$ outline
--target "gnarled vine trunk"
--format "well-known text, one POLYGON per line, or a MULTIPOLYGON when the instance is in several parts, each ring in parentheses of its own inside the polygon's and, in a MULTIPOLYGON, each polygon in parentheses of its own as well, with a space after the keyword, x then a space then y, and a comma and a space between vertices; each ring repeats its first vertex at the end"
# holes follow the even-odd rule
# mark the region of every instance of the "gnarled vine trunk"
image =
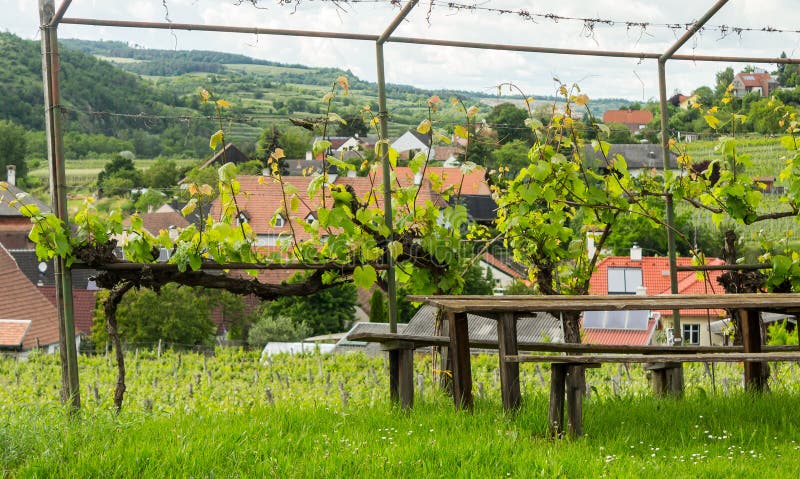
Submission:
POLYGON ((106 322, 106 328, 115 350, 118 370, 117 379, 114 396, 114 405, 117 412, 121 410, 122 405, 126 388, 125 381, 125 374, 124 353, 117 328, 116 314, 118 306, 126 292, 132 288, 133 284, 129 282, 123 282, 112 288, 105 302, 104 307, 106 322))

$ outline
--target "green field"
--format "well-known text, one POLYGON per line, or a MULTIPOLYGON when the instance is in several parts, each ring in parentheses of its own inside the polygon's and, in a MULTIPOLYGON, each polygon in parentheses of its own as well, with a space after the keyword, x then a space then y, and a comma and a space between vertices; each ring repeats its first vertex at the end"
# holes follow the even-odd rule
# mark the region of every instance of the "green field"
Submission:
POLYGON ((127 355, 129 377, 126 404, 120 416, 110 411, 114 372, 110 356, 80 357, 84 408, 72 419, 57 403, 58 366, 56 357, 35 355, 26 362, 0 358, 0 477, 574 477, 789 477, 795 475, 800 446, 800 394, 798 365, 773 365, 772 393, 753 397, 741 391, 741 365, 717 366, 715 386, 701 366, 686 368, 687 396, 683 400, 651 398, 642 369, 608 366, 588 373, 589 396, 585 401, 585 437, 553 441, 546 438, 547 366, 538 371, 527 363, 522 374, 524 406, 516 416, 502 414, 497 383, 496 356, 484 355, 473 358, 477 397, 474 413, 455 412, 448 397, 432 387, 430 360, 418 355, 418 372, 424 383, 414 409, 408 413, 392 407, 387 400, 386 360, 356 353, 350 355, 293 357, 279 356, 261 365, 257 354, 218 349, 215 357, 167 352, 160 357, 144 350, 127 355))

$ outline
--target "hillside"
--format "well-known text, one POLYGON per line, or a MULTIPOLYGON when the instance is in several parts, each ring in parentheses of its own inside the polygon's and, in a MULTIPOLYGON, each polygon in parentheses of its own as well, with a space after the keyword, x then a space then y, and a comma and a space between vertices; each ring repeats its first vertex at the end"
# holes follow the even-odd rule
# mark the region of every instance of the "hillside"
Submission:
MULTIPOLYGON (((377 112, 377 86, 340 69, 281 64, 236 54, 206 51, 180 51, 135 48, 121 42, 66 39, 61 44, 61 89, 65 112, 65 146, 68 160, 108 155, 123 150, 131 150, 140 158, 164 156, 200 158, 208 155, 208 138, 219 126, 214 120, 212 106, 201 104, 198 93, 204 87, 234 104, 226 113, 230 120, 225 124, 228 138, 250 151, 265 127, 290 125, 287 118, 320 116, 324 111, 323 97, 338 76, 346 76, 350 83, 350 95, 336 99, 334 110, 348 120, 361 119, 359 111, 366 104, 377 112)), ((44 158, 45 152, 40 43, 0 32, 0 94, 5 99, 0 106, 0 118, 19 124, 29 130, 27 158, 44 158)), ((466 103, 480 105, 481 115, 485 115, 497 101, 521 101, 512 97, 499 98, 484 93, 463 91, 431 91, 410 86, 389 84, 387 90, 390 119, 390 135, 395 136, 417 125, 426 114, 428 97, 435 94, 445 98, 459 95, 466 103)), ((596 115, 629 102, 618 99, 592 101, 596 115)), ((445 108, 438 115, 439 124, 445 127, 462 120, 453 109, 445 108)), ((536 96, 537 100, 547 102, 550 96, 536 96)))

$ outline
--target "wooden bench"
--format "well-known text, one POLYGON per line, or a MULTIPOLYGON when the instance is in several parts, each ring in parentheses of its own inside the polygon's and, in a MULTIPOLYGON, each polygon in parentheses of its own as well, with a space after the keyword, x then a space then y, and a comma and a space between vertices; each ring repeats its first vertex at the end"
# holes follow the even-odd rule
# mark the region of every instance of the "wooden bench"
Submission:
POLYGON ((499 351, 500 373, 503 407, 511 412, 521 405, 519 374, 519 362, 530 361, 549 362, 554 365, 555 377, 551 377, 551 404, 554 434, 561 435, 563 419, 558 422, 559 398, 566 394, 572 434, 580 435, 582 408, 580 396, 574 387, 582 383, 585 368, 608 362, 638 362, 652 364, 656 379, 665 386, 670 371, 674 372, 676 386, 682 387, 682 362, 745 361, 745 383, 748 389, 760 390, 766 387, 765 360, 800 360, 800 355, 779 356, 772 351, 761 357, 763 349, 759 324, 759 311, 800 313, 800 294, 734 294, 729 295, 668 295, 650 296, 628 295, 604 296, 409 296, 408 300, 426 303, 441 309, 449 327, 449 337, 416 337, 400 335, 362 334, 351 338, 386 343, 388 349, 403 348, 404 360, 391 374, 393 387, 405 384, 401 401, 406 406, 413 404, 413 383, 409 378, 413 363, 413 349, 419 346, 441 345, 448 346, 452 363, 452 390, 455 407, 471 409, 473 404, 470 348, 496 347, 499 351), (540 344, 521 344, 517 337, 517 319, 538 312, 558 313, 571 311, 676 310, 683 309, 725 309, 733 311, 740 317, 744 347, 727 349, 721 352, 717 348, 677 347, 662 349, 651 347, 641 350, 630 347, 599 347, 591 345, 540 344), (497 320, 498 343, 473 341, 469 338, 467 317, 468 312, 497 320), (567 356, 520 356, 519 351, 563 352, 567 356), (588 353, 615 354, 619 356, 584 356, 588 353))
POLYGON ((583 392, 581 387, 585 382, 584 374, 586 368, 600 367, 603 363, 621 363, 626 364, 645 363, 647 368, 659 371, 660 375, 655 377, 654 388, 663 387, 668 372, 672 368, 683 363, 694 362, 708 363, 725 362, 743 362, 748 363, 770 361, 800 361, 800 351, 795 347, 787 348, 770 348, 770 352, 748 353, 738 351, 710 353, 658 354, 640 354, 572 355, 559 356, 547 355, 508 355, 501 359, 507 363, 536 362, 549 362, 551 367, 550 398, 548 417, 548 432, 551 437, 561 437, 564 433, 564 414, 565 398, 568 418, 568 433, 575 438, 583 434, 582 410, 583 392))

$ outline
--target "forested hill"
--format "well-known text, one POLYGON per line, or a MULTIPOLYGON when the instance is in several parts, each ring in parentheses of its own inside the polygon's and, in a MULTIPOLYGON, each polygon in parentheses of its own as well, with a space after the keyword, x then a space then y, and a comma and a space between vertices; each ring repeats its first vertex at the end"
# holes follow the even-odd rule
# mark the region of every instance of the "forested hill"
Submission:
MULTIPOLYGON (((134 119, 97 114, 97 112, 109 112, 159 114, 167 107, 180 106, 177 97, 155 88, 139 77, 80 51, 65 48, 60 51, 62 102, 69 112, 67 116, 67 130, 114 135, 118 128, 135 128, 137 123, 134 119)), ((31 130, 40 130, 44 129, 43 94, 40 43, 23 39, 8 33, 0 33, 0 97, 4 98, 0 105, 0 118, 10 120, 31 130)))

